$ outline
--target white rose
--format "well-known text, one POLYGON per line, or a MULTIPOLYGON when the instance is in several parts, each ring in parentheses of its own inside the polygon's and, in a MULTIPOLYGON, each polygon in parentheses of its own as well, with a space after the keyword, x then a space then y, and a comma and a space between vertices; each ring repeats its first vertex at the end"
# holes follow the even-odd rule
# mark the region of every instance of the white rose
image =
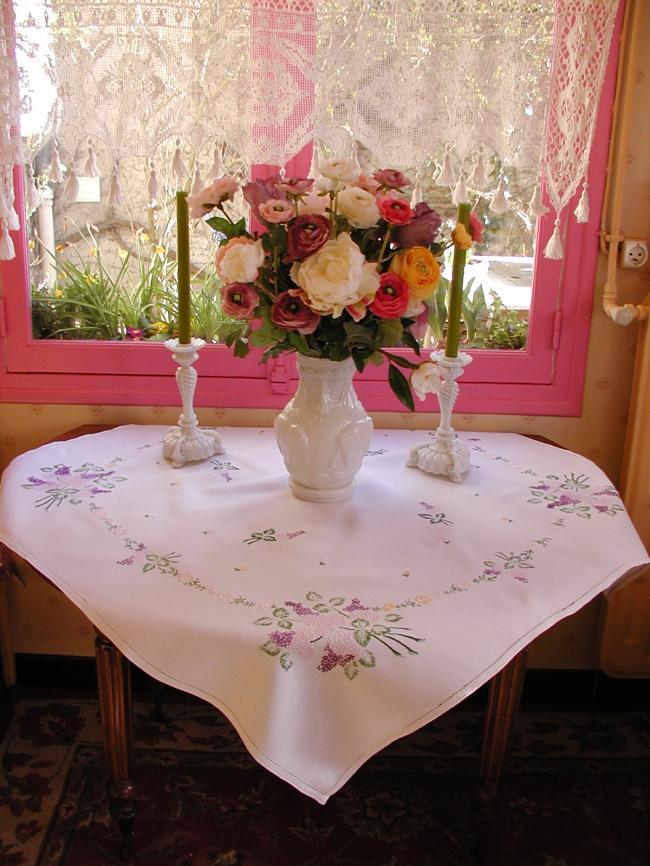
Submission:
POLYGON ((424 400, 427 394, 432 393, 438 393, 442 385, 442 381, 438 365, 430 361, 421 364, 411 373, 410 380, 411 387, 420 400, 424 400))
POLYGON ((344 308, 372 298, 379 287, 379 277, 375 263, 367 262, 360 250, 347 233, 342 233, 334 240, 327 241, 319 251, 302 262, 295 262, 291 270, 291 276, 294 282, 303 289, 307 296, 307 302, 317 312, 323 315, 331 314, 335 318, 340 316, 344 308))
POLYGON ((319 161, 319 174, 325 179, 325 183, 319 182, 318 186, 327 190, 338 190, 356 180, 359 175, 360 170, 357 161, 352 159, 334 158, 331 159, 319 161))
POLYGON ((371 193, 363 189, 355 187, 348 187, 340 192, 338 198, 338 211, 356 228, 366 229, 376 225, 380 219, 380 215, 375 198, 371 193))
POLYGON ((250 283, 258 278, 258 268, 264 263, 264 252, 261 240, 255 241, 244 236, 231 239, 219 249, 216 255, 215 265, 217 272, 225 283, 250 283))

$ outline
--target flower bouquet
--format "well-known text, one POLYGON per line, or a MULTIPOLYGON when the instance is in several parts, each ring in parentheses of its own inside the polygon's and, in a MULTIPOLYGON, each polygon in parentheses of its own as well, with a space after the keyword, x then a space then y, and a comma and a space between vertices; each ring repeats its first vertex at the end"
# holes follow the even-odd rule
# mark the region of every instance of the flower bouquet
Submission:
MULTIPOLYGON (((243 194, 264 231, 258 235, 248 230, 244 220, 232 221, 226 207, 238 186, 231 177, 223 177, 189 200, 191 217, 202 217, 215 209, 220 212, 205 221, 222 236, 215 267, 222 281, 223 311, 243 324, 225 337, 237 356, 244 357, 252 346, 264 349, 263 360, 288 352, 335 361, 351 358, 360 372, 369 364, 389 363, 389 384, 400 401, 412 411, 414 403, 409 380, 398 368, 417 369, 418 365, 386 349, 407 345, 419 355, 419 340, 427 327, 428 308, 424 302, 436 291, 441 272, 438 257, 447 246, 439 236, 442 220, 439 214, 423 201, 412 208, 402 192, 411 182, 400 170, 376 170, 371 178, 361 174, 355 160, 332 159, 320 162, 320 179, 273 177, 245 184, 243 194)), ((419 376, 412 380, 417 389, 419 376)))
MULTIPOLYGON (((314 461, 314 446, 298 460, 304 437, 289 447, 277 437, 290 472, 301 461, 310 491, 333 485, 349 491, 350 483, 337 483, 357 471, 367 446, 351 449, 352 432, 364 428, 366 440, 372 425, 352 391, 352 373, 388 361, 388 380, 394 394, 411 411, 414 407, 412 388, 420 398, 440 387, 439 367, 430 361, 418 364, 389 349, 407 346, 420 355, 420 342, 429 321, 426 301, 434 294, 442 274, 438 258, 450 243, 467 248, 479 223, 458 224, 447 243, 440 236, 442 217, 423 201, 412 207, 403 192, 411 182, 400 170, 377 169, 370 178, 361 172, 354 159, 331 159, 319 163, 319 178, 287 178, 279 175, 245 184, 242 191, 262 232, 248 230, 245 219, 233 220, 226 207, 239 186, 227 175, 188 200, 191 216, 205 220, 221 237, 215 268, 222 281, 223 312, 239 322, 224 338, 238 356, 245 357, 251 346, 263 349, 262 361, 287 352, 299 353, 299 374, 328 369, 328 388, 316 406, 300 389, 293 402, 303 406, 302 418, 318 416, 320 442, 315 449, 326 453, 327 471, 314 461), (332 420, 344 405, 356 409, 349 418, 335 422, 336 429, 326 429, 321 422, 326 414, 332 420), (350 371, 348 391, 337 381, 337 366, 350 371), (344 464, 336 482, 326 477, 336 462, 344 464), (400 368, 410 370, 408 379, 400 368)), ((295 419, 285 425, 297 437, 295 419)))

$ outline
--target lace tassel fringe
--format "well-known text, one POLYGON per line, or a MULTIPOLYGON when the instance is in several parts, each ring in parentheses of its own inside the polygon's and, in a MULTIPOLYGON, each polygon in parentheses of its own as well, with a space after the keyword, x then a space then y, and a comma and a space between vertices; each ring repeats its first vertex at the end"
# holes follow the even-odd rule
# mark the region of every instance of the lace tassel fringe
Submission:
POLYGON ((84 175, 88 177, 100 177, 100 172, 97 163, 96 153, 92 144, 92 140, 88 139, 88 155, 84 167, 84 175))
POLYGON ((457 206, 460 204, 468 201, 468 197, 466 185, 462 173, 453 191, 452 200, 453 204, 457 206))
POLYGON ((556 217, 554 230, 544 250, 544 254, 545 258, 556 260, 561 260, 563 257, 563 249, 560 231, 560 219, 559 215, 556 217))
POLYGON ((422 203, 422 188, 420 180, 416 179, 413 192, 410 203, 411 208, 415 208, 417 204, 422 203))
POLYGON ((482 153, 480 153, 470 175, 469 182, 469 186, 474 189, 481 190, 485 189, 489 184, 489 180, 486 169, 484 157, 482 153))
POLYGON ((78 178, 74 170, 71 170, 65 183, 63 194, 63 200, 68 203, 74 203, 77 201, 79 193, 79 183, 78 178))
POLYGON ((194 171, 190 194, 191 196, 195 196, 202 192, 205 187, 205 185, 202 180, 200 174, 199 166, 197 165, 194 171))
POLYGON ((505 195, 505 183, 502 177, 499 181, 491 201, 490 210, 495 214, 499 215, 505 213, 509 210, 509 205, 505 195))
POLYGON ((178 183, 183 183, 188 175, 188 171, 183 160, 180 145, 180 139, 176 139, 176 146, 172 162, 172 173, 177 179, 178 183))
POLYGON ((49 172, 51 181, 57 183, 62 183, 64 179, 57 143, 53 141, 52 146, 51 160, 49 172))
POLYGON ((440 172, 436 180, 436 184, 439 186, 445 186, 454 187, 458 181, 458 179, 452 166, 449 150, 446 150, 445 154, 440 172))
POLYGON ((574 212, 574 214, 578 223, 588 223, 590 214, 587 184, 585 181, 580 200, 574 212))
POLYGON ((533 218, 537 218, 542 216, 548 212, 548 208, 543 203, 540 185, 537 184, 529 204, 529 215, 533 218))
POLYGON ((150 171, 147 185, 148 199, 148 208, 155 208, 159 194, 159 185, 156 171, 152 163, 150 163, 150 171))
POLYGON ((15 256, 15 251, 13 242, 10 236, 6 220, 2 218, 2 227, 0 235, 0 260, 7 261, 13 259, 15 256))
POLYGON ((35 210, 41 205, 42 201, 35 182, 34 171, 31 165, 29 165, 27 170, 26 199, 29 207, 35 210))
POLYGON ((123 203, 123 197, 117 166, 116 166, 111 177, 108 200, 108 205, 111 207, 121 206, 123 203))

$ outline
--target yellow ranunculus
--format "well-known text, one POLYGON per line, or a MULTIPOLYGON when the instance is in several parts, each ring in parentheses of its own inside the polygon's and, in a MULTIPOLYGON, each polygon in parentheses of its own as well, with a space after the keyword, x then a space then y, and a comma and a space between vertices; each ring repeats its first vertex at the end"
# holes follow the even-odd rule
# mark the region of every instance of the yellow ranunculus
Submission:
POLYGON ((458 222, 452 232, 452 239, 455 246, 462 250, 468 250, 472 244, 472 237, 461 222, 458 222))
POLYGON ((430 250, 422 246, 415 246, 396 253, 393 257, 390 268, 407 282, 411 290, 412 295, 421 300, 428 298, 433 294, 439 282, 441 273, 439 263, 430 250))

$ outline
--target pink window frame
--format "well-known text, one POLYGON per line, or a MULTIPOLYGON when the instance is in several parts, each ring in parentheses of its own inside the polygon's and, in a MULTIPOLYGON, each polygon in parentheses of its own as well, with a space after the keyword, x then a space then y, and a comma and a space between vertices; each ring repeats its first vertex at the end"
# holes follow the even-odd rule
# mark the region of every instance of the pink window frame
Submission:
MULTIPOLYGON (((522 351, 475 351, 473 364, 466 369, 457 408, 459 412, 575 416, 580 414, 598 253, 599 212, 594 206, 588 223, 580 225, 566 215, 565 258, 561 263, 536 256, 528 347, 522 351)), ((68 403, 134 405, 174 405, 178 399, 169 352, 159 344, 88 341, 63 342, 32 339, 27 242, 24 207, 19 207, 20 230, 12 234, 17 257, 0 265, 0 286, 2 293, 0 312, 0 399, 4 402, 68 403)), ((233 358, 230 350, 222 346, 205 346, 197 365, 200 376, 196 406, 270 408, 283 407, 297 380, 294 357, 287 356, 260 366, 258 351, 243 360, 233 358)), ((603 200, 622 12, 620 8, 608 63, 590 163, 589 188, 593 203, 603 200)), ((368 411, 404 411, 387 385, 387 369, 370 367, 354 381, 358 393, 368 411)), ((308 146, 285 166, 288 175, 307 175, 312 149, 308 146)), ((542 251, 553 229, 553 213, 538 220, 536 248, 542 251)), ((23 170, 17 166, 14 174, 17 205, 23 202, 23 170)), ((416 411, 430 412, 438 410, 434 396, 416 406, 416 411)), ((275 166, 254 166, 254 176, 261 177, 277 170, 275 166)))

